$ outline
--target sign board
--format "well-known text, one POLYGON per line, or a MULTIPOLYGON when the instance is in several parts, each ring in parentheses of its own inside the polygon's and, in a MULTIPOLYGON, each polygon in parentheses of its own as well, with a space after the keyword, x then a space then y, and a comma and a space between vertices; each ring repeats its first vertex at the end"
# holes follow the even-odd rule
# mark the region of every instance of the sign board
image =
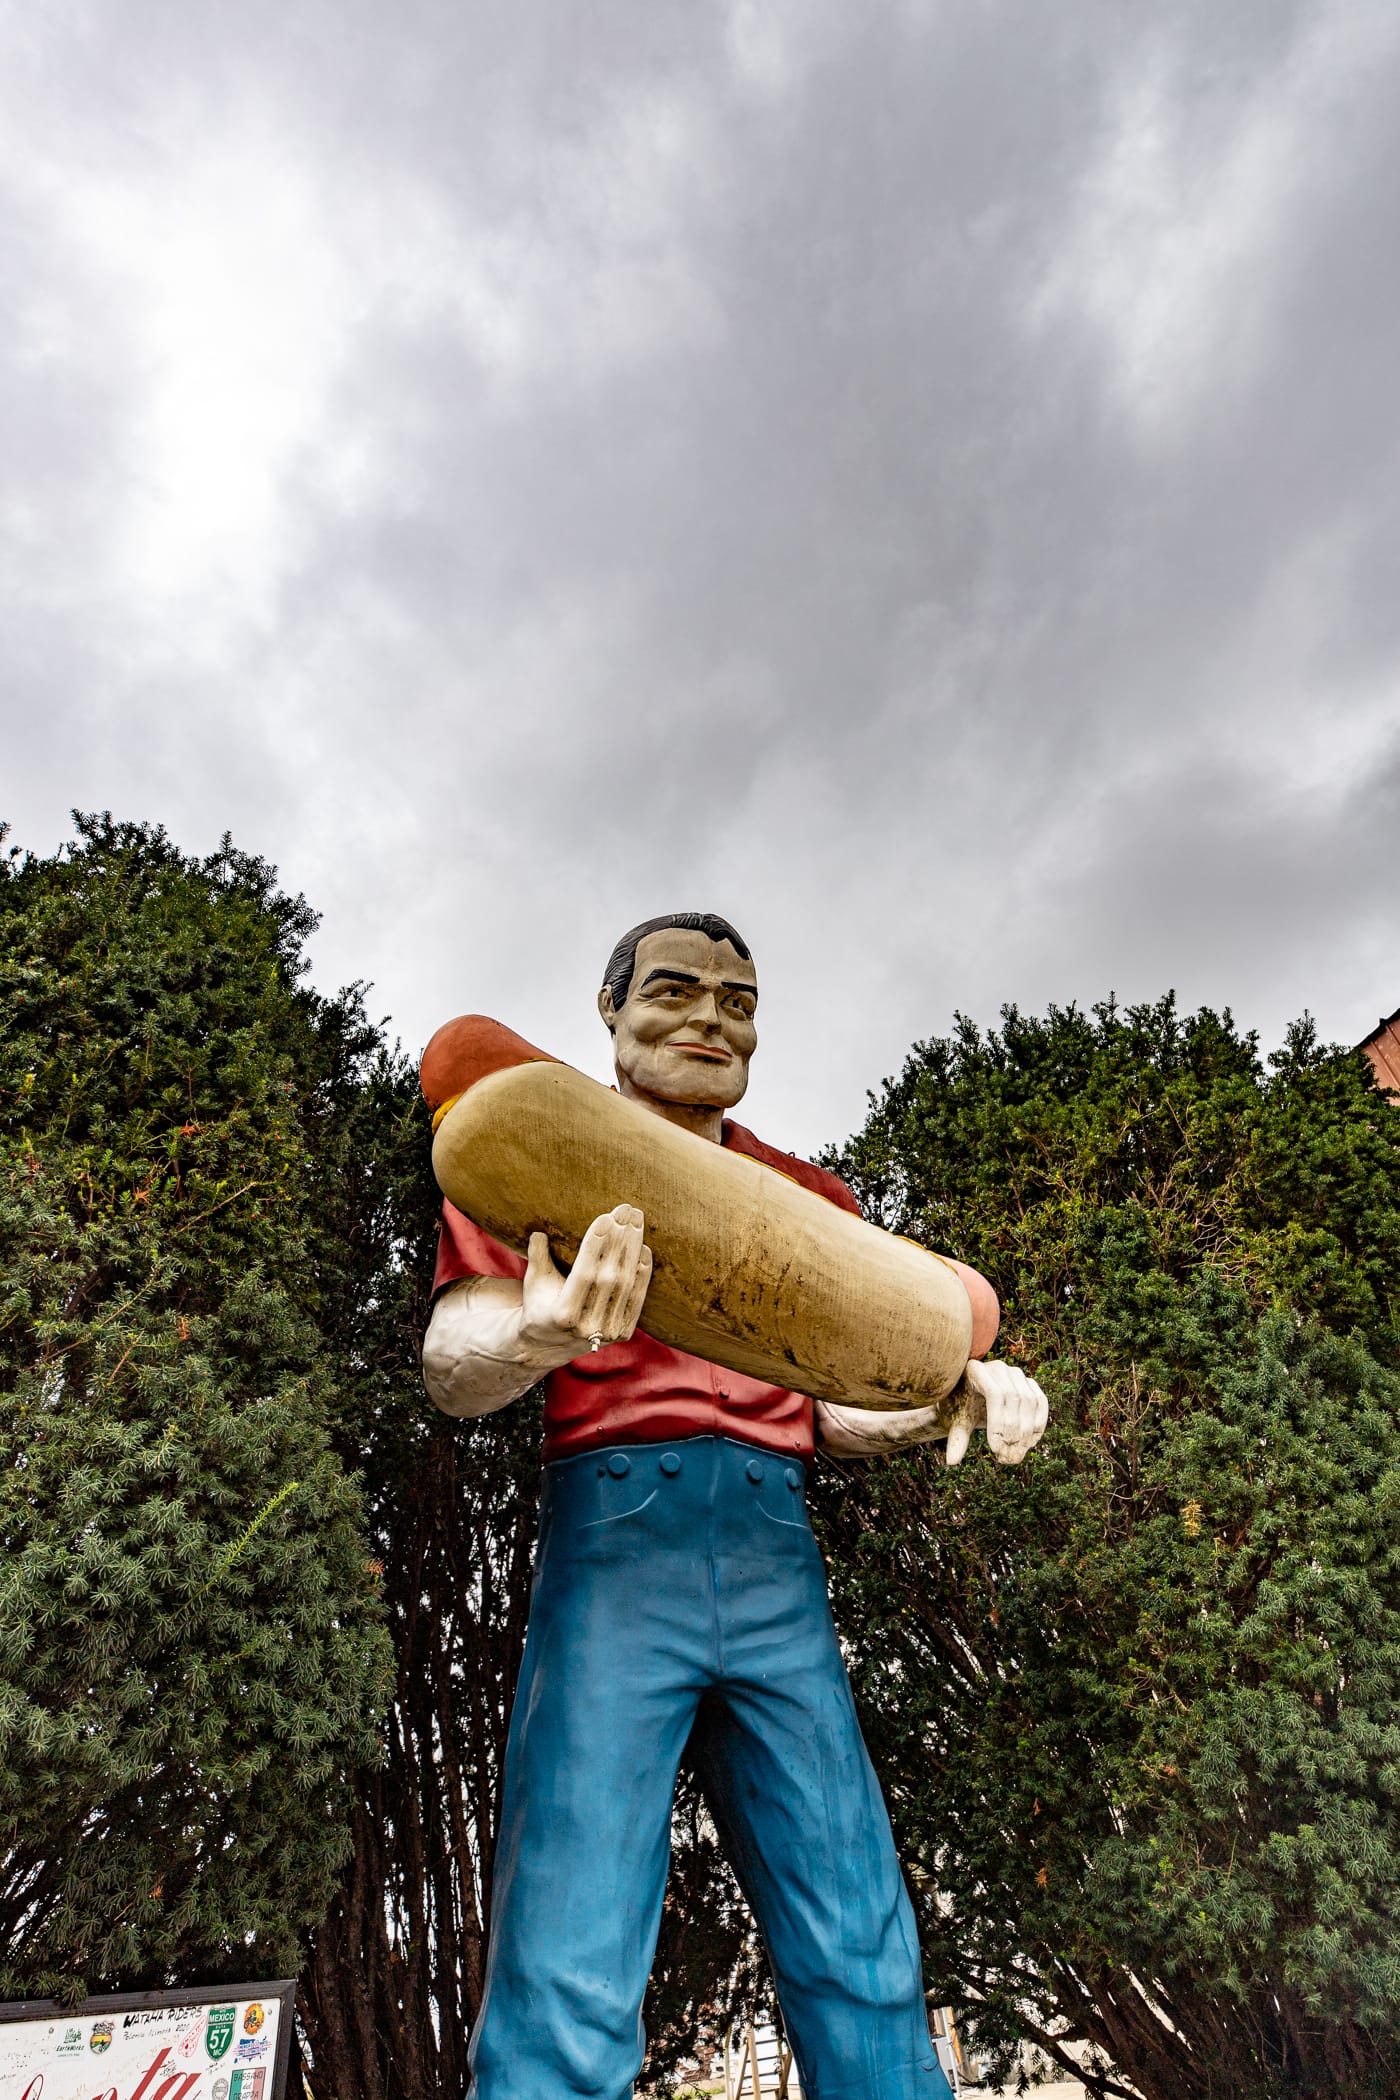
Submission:
POLYGON ((67 2011, 49 2000, 0 2004, 0 2100, 283 2100, 291 2046, 295 1979, 94 1997, 67 2011))

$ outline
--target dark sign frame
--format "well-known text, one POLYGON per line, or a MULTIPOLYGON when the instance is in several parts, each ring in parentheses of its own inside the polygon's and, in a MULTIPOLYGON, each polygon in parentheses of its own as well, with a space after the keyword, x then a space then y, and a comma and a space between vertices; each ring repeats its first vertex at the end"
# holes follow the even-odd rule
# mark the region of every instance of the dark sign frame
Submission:
POLYGON ((64 2005, 53 1999, 0 2002, 0 2025, 24 2021, 78 2019, 95 2015, 186 2006, 205 2006, 231 1999, 278 2000, 279 2008, 277 2048, 272 2065, 270 2100, 285 2100, 295 2013, 297 1978, 283 1978, 270 1981, 230 1982, 153 1991, 107 1994, 88 1997, 76 2004, 64 2005))

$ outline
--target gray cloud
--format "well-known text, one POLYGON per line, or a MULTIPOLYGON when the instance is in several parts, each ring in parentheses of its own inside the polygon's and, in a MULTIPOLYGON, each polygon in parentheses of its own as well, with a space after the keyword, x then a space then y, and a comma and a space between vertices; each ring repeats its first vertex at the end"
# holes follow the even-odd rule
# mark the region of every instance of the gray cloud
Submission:
POLYGON ((590 1006, 603 956, 624 923, 675 903, 723 909, 751 934, 764 976, 764 1043, 750 1108, 759 1129, 804 1148, 843 1132, 913 1037, 1017 1001, 1157 994, 1230 1004, 1270 1040, 1306 1005, 1329 1033, 1354 1037, 1400 996, 1394 857, 1400 716, 1393 372, 1400 363, 1395 246, 1400 18, 1380 0, 1055 9, 735 0, 729 6, 451 7, 157 5, 20 13, 0 135, 0 286, 15 322, 0 350, 0 413, 6 433, 7 813, 24 841, 48 847, 72 802, 161 818, 193 846, 230 827, 322 905, 321 979, 366 975, 413 1045, 446 1013, 479 1005, 598 1071, 604 1045, 590 1006))

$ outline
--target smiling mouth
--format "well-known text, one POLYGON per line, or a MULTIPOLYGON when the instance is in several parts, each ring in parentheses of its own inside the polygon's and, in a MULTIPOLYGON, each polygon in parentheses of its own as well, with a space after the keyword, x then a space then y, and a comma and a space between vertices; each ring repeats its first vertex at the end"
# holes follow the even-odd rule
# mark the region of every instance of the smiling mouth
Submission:
POLYGON ((675 1042, 668 1047, 713 1062, 730 1062, 732 1054, 728 1049, 690 1042, 675 1042))

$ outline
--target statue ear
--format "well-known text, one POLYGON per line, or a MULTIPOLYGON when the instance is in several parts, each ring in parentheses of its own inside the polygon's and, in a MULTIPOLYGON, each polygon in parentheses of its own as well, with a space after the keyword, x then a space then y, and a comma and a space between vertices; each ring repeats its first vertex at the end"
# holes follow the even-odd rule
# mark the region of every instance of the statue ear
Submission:
POLYGON ((599 992, 597 1002, 598 1010, 603 1021, 611 1033, 615 1033, 617 1015, 610 986, 605 985, 599 992))

